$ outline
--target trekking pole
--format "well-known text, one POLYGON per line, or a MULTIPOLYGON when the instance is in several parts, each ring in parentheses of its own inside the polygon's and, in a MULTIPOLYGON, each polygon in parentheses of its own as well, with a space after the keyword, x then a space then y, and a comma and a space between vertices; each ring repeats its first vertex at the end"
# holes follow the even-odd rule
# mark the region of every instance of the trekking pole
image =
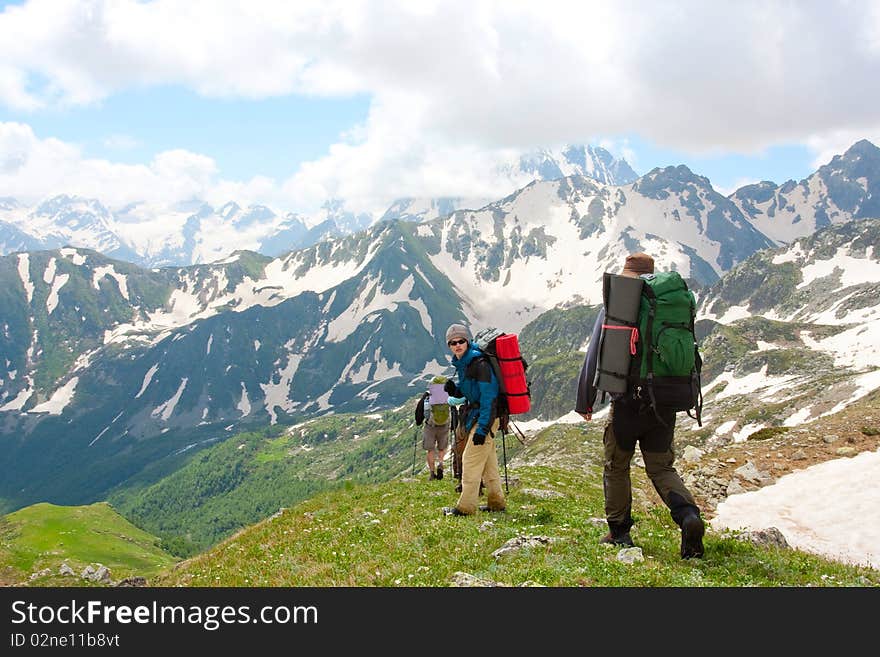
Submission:
POLYGON ((418 429, 414 429, 414 440, 413 457, 412 472, 412 476, 415 476, 415 471, 416 455, 417 447, 418 429))
POLYGON ((515 430, 514 435, 524 447, 526 445, 525 441, 525 437, 523 433, 515 423, 511 421, 511 425, 513 426, 515 430))
POLYGON ((502 436, 503 456, 504 467, 505 481, 505 489, 507 494, 509 494, 508 475, 507 467, 506 450, 505 432, 502 428, 501 432, 502 436))

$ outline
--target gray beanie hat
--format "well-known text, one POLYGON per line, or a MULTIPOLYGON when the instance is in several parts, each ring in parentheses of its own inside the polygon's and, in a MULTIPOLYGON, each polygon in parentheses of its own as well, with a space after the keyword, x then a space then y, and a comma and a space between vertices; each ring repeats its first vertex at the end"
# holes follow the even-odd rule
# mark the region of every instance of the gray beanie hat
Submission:
POLYGON ((470 341, 471 337, 467 328, 461 324, 453 324, 447 329, 446 338, 447 343, 454 338, 463 338, 470 341))

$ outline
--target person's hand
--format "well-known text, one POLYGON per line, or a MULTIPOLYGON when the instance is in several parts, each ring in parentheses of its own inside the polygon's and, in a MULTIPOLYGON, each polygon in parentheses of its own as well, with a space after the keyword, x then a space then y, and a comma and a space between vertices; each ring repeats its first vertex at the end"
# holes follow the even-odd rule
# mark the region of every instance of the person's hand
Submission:
POLYGON ((449 396, 447 402, 450 406, 458 406, 465 403, 467 401, 465 397, 459 397, 449 396))
POLYGON ((457 387, 455 383, 452 379, 448 379, 444 385, 444 391, 450 395, 455 395, 457 387))
POLYGON ((592 417, 592 413, 590 412, 586 412, 588 413, 579 413, 579 414, 584 420, 588 422, 591 421, 592 417))
POLYGON ((473 441, 474 445, 483 445, 485 442, 486 438, 485 434, 479 433, 475 433, 473 437, 473 441))

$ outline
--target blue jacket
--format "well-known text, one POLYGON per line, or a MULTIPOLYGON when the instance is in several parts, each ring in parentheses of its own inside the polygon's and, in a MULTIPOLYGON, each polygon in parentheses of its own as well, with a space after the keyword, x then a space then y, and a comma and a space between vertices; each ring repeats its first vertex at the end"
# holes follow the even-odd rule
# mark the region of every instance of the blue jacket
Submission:
POLYGON ((490 364, 485 360, 471 368, 471 374, 477 376, 468 376, 468 367, 474 359, 479 358, 483 354, 472 341, 468 349, 460 359, 453 355, 452 362, 458 374, 458 388, 461 394, 455 396, 464 396, 468 401, 470 408, 465 421, 465 429, 469 432, 476 422, 478 427, 476 432, 485 435, 489 435, 489 430, 496 416, 496 401, 499 391, 498 381, 490 364))

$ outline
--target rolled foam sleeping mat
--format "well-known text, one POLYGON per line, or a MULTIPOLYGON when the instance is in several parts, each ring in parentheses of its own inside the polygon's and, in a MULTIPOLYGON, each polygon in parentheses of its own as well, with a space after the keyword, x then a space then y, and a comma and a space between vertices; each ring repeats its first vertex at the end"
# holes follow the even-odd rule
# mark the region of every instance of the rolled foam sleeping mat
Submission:
POLYGON ((597 372, 596 387, 601 390, 614 393, 622 393, 626 391, 628 383, 627 378, 638 338, 638 328, 637 324, 644 280, 606 272, 603 277, 603 298, 605 310, 605 321, 601 335, 597 372))
POLYGON ((530 399, 528 393, 528 384, 516 334, 506 334, 497 338, 496 343, 496 348, 503 381, 503 388, 506 393, 509 413, 514 414, 527 413, 530 409, 530 399))
POLYGON ((606 272, 603 277, 603 296, 606 319, 611 319, 633 324, 637 321, 639 312, 642 291, 644 283, 643 279, 608 273, 606 272))

